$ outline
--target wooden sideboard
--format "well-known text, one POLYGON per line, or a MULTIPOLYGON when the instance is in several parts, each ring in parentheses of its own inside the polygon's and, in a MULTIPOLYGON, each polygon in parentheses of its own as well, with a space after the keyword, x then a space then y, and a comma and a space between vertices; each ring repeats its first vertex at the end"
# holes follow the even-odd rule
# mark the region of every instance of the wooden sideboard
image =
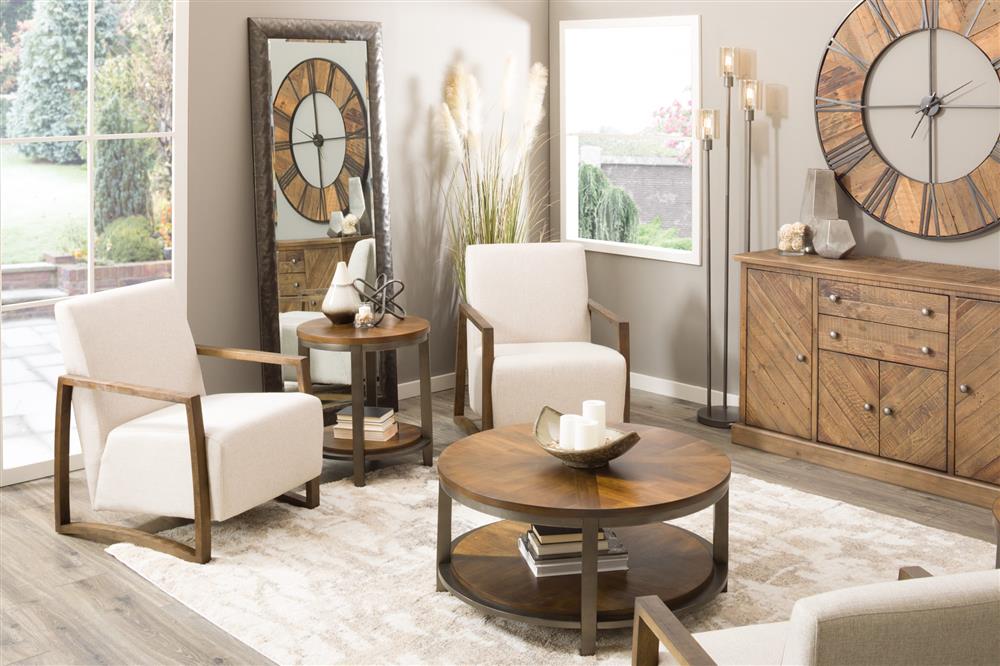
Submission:
POLYGON ((356 243, 372 236, 355 235, 344 237, 277 241, 278 267, 277 271, 279 312, 296 311, 321 311, 323 298, 330 286, 338 261, 348 261, 356 243))
POLYGON ((741 264, 740 422, 732 427, 732 442, 988 507, 1000 494, 1000 271, 871 257, 831 260, 812 255, 789 257, 770 250, 736 255, 741 264))

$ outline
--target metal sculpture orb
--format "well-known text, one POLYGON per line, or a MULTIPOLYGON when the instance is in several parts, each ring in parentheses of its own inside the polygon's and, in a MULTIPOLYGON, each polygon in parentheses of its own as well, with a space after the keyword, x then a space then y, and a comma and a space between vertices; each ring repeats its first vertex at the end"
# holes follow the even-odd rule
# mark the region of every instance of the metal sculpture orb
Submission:
POLYGON ((404 283, 397 279, 390 279, 384 272, 377 276, 374 286, 361 278, 354 279, 354 286, 364 301, 372 303, 375 314, 375 321, 374 326, 378 326, 386 314, 401 320, 406 317, 405 309, 394 300, 401 295, 405 289, 404 283))

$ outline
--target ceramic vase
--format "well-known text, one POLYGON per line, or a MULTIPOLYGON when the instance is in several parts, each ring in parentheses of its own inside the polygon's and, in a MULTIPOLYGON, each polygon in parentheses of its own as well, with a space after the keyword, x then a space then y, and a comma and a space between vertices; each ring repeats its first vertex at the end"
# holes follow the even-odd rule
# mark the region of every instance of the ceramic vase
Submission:
POLYGON ((827 258, 840 259, 847 257, 854 248, 856 244, 854 237, 848 222, 842 219, 825 219, 818 221, 813 244, 817 254, 827 258))
POLYGON ((352 324, 360 303, 360 296, 354 286, 348 270, 346 262, 341 261, 337 265, 331 285, 323 301, 322 311, 333 324, 352 324))
MULTIPOLYGON (((799 222, 809 226, 810 236, 814 235, 818 224, 820 220, 838 218, 838 212, 835 173, 831 170, 810 168, 807 171, 799 217, 799 222)), ((806 253, 811 250, 811 246, 807 245, 805 249, 806 253)))

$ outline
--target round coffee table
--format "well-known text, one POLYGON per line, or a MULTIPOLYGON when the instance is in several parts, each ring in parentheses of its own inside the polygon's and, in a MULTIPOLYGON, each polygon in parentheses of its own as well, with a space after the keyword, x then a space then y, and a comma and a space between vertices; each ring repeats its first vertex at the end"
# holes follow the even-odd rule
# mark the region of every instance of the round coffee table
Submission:
POLYGON ((429 346, 430 325, 427 320, 414 315, 401 320, 387 315, 379 326, 367 329, 355 328, 352 324, 334 325, 324 317, 305 322, 297 328, 299 355, 308 356, 308 349, 347 352, 351 353, 352 439, 333 438, 332 445, 324 447, 324 455, 329 458, 353 461, 353 479, 356 486, 365 486, 365 460, 422 450, 423 463, 429 467, 432 463, 433 428, 431 402, 429 346), (421 399, 421 427, 398 422, 398 434, 386 441, 364 440, 364 405, 377 406, 376 373, 377 367, 376 356, 378 352, 393 350, 417 344, 419 351, 419 375, 421 399))
POLYGON ((728 487, 731 470, 729 457, 695 437, 663 429, 633 424, 620 424, 614 427, 638 432, 642 438, 633 449, 601 470, 572 469, 539 448, 527 424, 479 432, 451 444, 438 459, 439 503, 437 546, 437 590, 448 590, 467 603, 490 614, 543 625, 581 629, 580 654, 594 655, 597 629, 631 626, 636 596, 657 595, 673 610, 701 606, 726 588, 728 571, 728 487), (517 540, 530 524, 583 529, 583 574, 535 578, 518 551, 517 540), (598 529, 613 528, 629 553, 628 571, 597 573, 598 529), (452 499, 478 511, 504 519, 451 539, 452 499), (712 544, 689 531, 661 522, 690 514, 714 505, 714 527, 712 544))

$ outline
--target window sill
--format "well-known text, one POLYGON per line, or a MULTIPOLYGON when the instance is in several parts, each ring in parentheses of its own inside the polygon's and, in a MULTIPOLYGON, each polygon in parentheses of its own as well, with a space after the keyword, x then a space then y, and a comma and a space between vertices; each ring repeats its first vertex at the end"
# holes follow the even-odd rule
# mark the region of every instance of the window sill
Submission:
POLYGON ((636 244, 573 238, 565 238, 562 242, 572 242, 581 244, 587 252, 597 252, 690 265, 701 266, 701 261, 700 253, 697 249, 689 251, 646 246, 636 244))

